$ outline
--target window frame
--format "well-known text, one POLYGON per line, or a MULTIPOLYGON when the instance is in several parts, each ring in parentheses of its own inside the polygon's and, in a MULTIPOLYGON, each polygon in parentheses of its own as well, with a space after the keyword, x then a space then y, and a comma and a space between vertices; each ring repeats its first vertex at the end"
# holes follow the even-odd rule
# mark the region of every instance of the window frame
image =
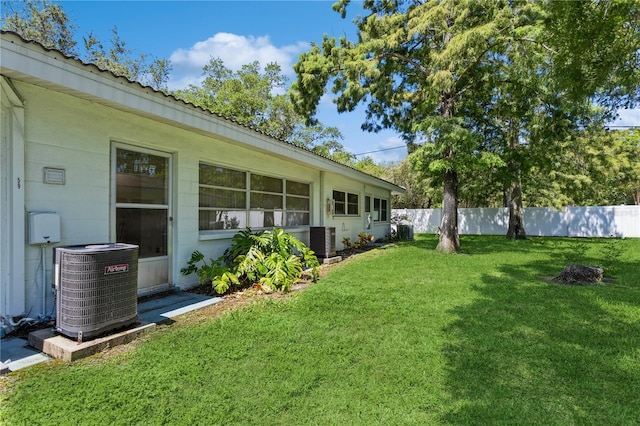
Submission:
POLYGON ((198 230, 201 235, 207 235, 216 234, 227 231, 234 231, 248 227, 252 229, 268 229, 273 227, 286 228, 307 227, 311 225, 312 190, 312 183, 265 174, 221 165, 204 161, 199 161, 199 171, 203 166, 218 168, 224 171, 231 171, 237 173, 245 173, 245 184, 243 188, 214 185, 201 182, 201 174, 198 178, 198 230), (202 188, 226 191, 234 191, 244 194, 244 208, 227 208, 212 206, 202 206, 202 188), (240 217, 239 224, 227 227, 227 218, 221 228, 203 227, 202 212, 213 211, 223 213, 229 211, 238 212, 234 219, 240 217), (258 176, 267 179, 280 181, 281 192, 274 192, 258 185, 256 180, 258 176), (270 197, 280 197, 279 206, 261 207, 255 206, 251 201, 263 196, 270 197), (293 198, 304 201, 298 201, 298 208, 287 207, 287 200, 293 198), (263 226, 250 226, 257 219, 257 215, 263 214, 263 226), (287 193, 288 183, 294 183, 295 187, 291 193, 287 193), (256 189, 252 189, 252 182, 256 182, 256 189), (301 203, 303 208, 306 200, 306 209, 299 207, 301 203), (301 186, 307 188, 300 192, 301 186), (298 221, 302 223, 287 224, 298 221), (307 195, 299 193, 305 191, 307 195), (251 197, 255 194, 255 198, 251 197))
POLYGON ((373 197, 373 210, 372 208, 373 215, 373 219, 374 223, 389 223, 389 202, 387 198, 377 197, 373 197))
POLYGON ((333 216, 350 217, 361 217, 360 200, 360 194, 356 192, 350 192, 345 190, 335 189, 332 192, 332 196, 334 207, 333 216), (356 213, 352 213, 350 207, 353 208, 355 205, 356 213), (336 194, 342 194, 342 197, 336 197, 336 194), (356 202, 352 201, 354 196, 356 202))

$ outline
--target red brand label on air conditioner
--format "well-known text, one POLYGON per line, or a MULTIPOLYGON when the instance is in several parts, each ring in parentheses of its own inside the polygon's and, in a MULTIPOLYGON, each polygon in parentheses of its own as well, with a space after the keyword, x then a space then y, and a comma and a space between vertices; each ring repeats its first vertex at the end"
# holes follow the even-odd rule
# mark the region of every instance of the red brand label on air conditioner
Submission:
POLYGON ((129 264, 119 264, 117 265, 110 265, 105 267, 104 273, 105 275, 119 273, 128 272, 129 270, 129 264))

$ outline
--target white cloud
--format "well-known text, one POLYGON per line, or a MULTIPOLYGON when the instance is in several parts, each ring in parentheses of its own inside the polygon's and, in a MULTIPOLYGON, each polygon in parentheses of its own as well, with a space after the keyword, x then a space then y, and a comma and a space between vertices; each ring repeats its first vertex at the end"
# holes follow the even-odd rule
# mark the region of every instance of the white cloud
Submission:
POLYGON ((242 66, 258 60, 263 67, 272 62, 276 62, 281 66, 283 73, 289 77, 293 76, 292 64, 297 60, 297 55, 308 48, 308 43, 301 42, 291 45, 277 47, 271 43, 269 36, 253 37, 220 32, 205 40, 197 42, 188 48, 182 48, 173 52, 170 57, 173 69, 168 84, 170 89, 184 88, 189 84, 196 84, 201 81, 202 67, 212 58, 219 58, 224 62, 225 66, 233 70, 239 70, 242 66))
MULTIPOLYGON (((320 97, 319 102, 319 106, 336 110, 336 105, 334 101, 336 95, 330 92, 326 92, 320 97)), ((330 86, 328 86, 327 90, 330 90, 330 86)))
MULTIPOLYGON (((309 49, 307 41, 278 47, 274 45, 268 36, 255 37, 219 32, 205 40, 196 42, 192 46, 175 50, 170 56, 172 70, 168 84, 169 89, 174 90, 184 88, 191 84, 199 84, 202 80, 202 67, 213 58, 220 58, 227 67, 235 71, 254 61, 259 61, 263 67, 272 62, 277 62, 281 67, 284 74, 292 81, 295 77, 292 67, 300 53, 309 49)), ((347 150, 358 153, 372 151, 380 151, 366 155, 378 162, 396 162, 406 158, 406 149, 402 140, 387 130, 378 134, 361 131, 360 126, 364 119, 364 107, 360 106, 353 112, 338 114, 332 101, 333 95, 329 93, 321 97, 318 107, 318 118, 324 125, 338 127, 345 137, 342 142, 347 150), (395 150, 387 148, 403 147, 395 150)))
POLYGON ((624 109, 618 111, 618 117, 612 124, 612 126, 640 126, 640 109, 624 109))

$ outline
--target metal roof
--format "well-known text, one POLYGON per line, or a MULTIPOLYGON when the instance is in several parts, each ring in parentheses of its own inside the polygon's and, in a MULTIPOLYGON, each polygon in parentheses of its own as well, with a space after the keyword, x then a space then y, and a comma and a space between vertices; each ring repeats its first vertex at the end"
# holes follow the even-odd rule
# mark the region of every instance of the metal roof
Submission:
MULTIPOLYGON (((52 53, 59 55, 66 61, 80 66, 95 74, 96 70, 101 77, 113 79, 126 84, 133 90, 141 90, 147 93, 151 92, 153 95, 162 97, 170 102, 174 102, 231 124, 235 126, 242 127, 269 139, 285 145, 294 150, 299 150, 307 153, 319 159, 333 163, 336 166, 347 169, 360 175, 375 179, 382 186, 394 192, 404 192, 404 188, 380 178, 361 171, 351 166, 344 164, 325 156, 319 154, 308 148, 297 145, 282 139, 276 138, 262 131, 250 126, 240 123, 234 119, 186 101, 163 91, 130 79, 124 76, 116 74, 109 70, 102 69, 95 64, 82 61, 80 58, 67 55, 59 50, 47 47, 36 41, 23 38, 20 34, 10 31, 0 30, 0 33, 3 37, 3 48, 5 42, 15 43, 20 42, 26 45, 30 45, 37 46, 45 52, 52 53)), ((4 69, 5 65, 0 62, 0 67, 4 69)))

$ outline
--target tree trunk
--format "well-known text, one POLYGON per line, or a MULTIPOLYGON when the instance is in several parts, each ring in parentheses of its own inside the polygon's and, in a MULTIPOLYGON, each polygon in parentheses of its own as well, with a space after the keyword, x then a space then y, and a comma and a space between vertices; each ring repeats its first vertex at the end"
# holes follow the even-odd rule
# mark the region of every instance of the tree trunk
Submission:
MULTIPOLYGON (((444 253, 458 253, 460 250, 460 244, 458 230, 458 201, 457 197, 458 183, 457 171, 452 167, 444 171, 442 220, 440 228, 440 236, 436 251, 444 253)), ((454 111, 454 98, 448 90, 442 94, 440 110, 442 117, 447 118, 453 117, 454 111)), ((455 153, 450 146, 445 152, 444 157, 450 161, 454 160, 455 153)))
POLYGON ((509 222, 508 231, 506 237, 512 239, 527 239, 524 224, 521 176, 519 170, 518 170, 512 180, 510 187, 509 216, 509 222))
POLYGON ((507 234, 507 238, 514 239, 526 239, 526 234, 524 226, 523 212, 522 185, 521 175, 522 163, 519 159, 519 144, 520 128, 519 123, 515 120, 511 120, 509 124, 509 147, 511 158, 508 163, 511 180, 510 182, 509 205, 509 224, 507 234))
POLYGON ((460 250, 460 244, 458 231, 457 202, 457 185, 458 183, 457 172, 453 171, 446 171, 444 174, 444 183, 443 214, 440 229, 440 233, 439 242, 435 251, 446 253, 458 253, 460 250))

